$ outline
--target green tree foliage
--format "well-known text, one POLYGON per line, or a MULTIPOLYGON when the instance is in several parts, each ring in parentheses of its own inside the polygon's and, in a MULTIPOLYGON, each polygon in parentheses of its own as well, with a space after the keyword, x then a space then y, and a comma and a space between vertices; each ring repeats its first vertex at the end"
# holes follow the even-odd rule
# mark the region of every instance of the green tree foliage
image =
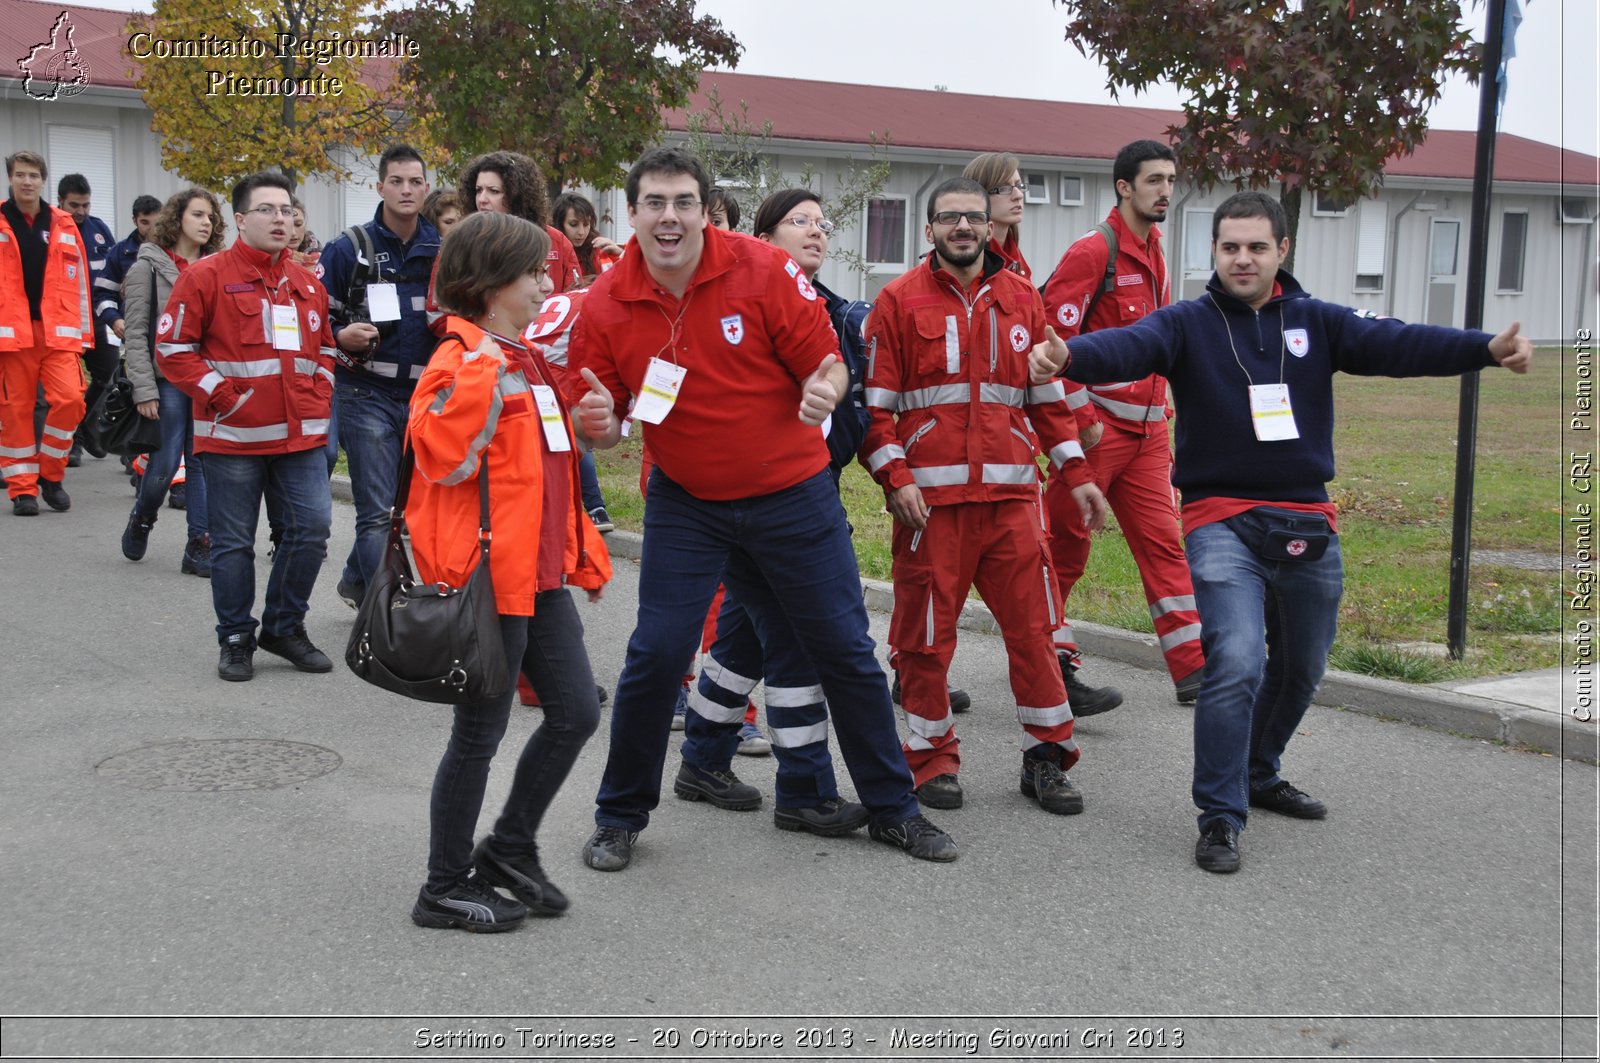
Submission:
POLYGON ((714 17, 695 17, 693 0, 443 0, 385 14, 382 25, 417 40, 420 54, 403 65, 401 77, 411 104, 438 143, 460 164, 482 152, 506 148, 528 154, 542 163, 552 191, 577 181, 602 189, 620 185, 625 168, 660 137, 663 110, 686 105, 706 65, 735 65, 742 48, 714 17))
POLYGON ((135 17, 128 27, 129 36, 147 31, 153 40, 210 41, 226 53, 205 58, 151 57, 139 59, 134 80, 152 114, 152 128, 162 140, 162 166, 203 187, 225 188, 241 177, 264 169, 279 168, 293 181, 321 172, 349 176, 339 159, 376 154, 396 133, 383 97, 364 77, 365 66, 377 60, 317 54, 315 42, 373 38, 363 27, 362 11, 368 0, 238 0, 222 5, 210 0, 155 0, 153 15, 135 17), (277 79, 281 91, 268 91, 263 79, 277 79), (283 82, 295 82, 293 94, 281 92, 283 82))
POLYGON ((1188 93, 1184 125, 1170 129, 1182 176, 1204 189, 1229 181, 1239 188, 1260 188, 1277 181, 1294 237, 1303 191, 1321 192, 1349 202, 1377 193, 1387 159, 1412 152, 1426 135, 1426 116, 1450 71, 1473 71, 1479 50, 1458 26, 1462 13, 1456 0, 1175 0, 1150 6, 1117 0, 1054 0, 1069 17, 1065 38, 1106 66, 1110 94, 1167 81, 1188 93))

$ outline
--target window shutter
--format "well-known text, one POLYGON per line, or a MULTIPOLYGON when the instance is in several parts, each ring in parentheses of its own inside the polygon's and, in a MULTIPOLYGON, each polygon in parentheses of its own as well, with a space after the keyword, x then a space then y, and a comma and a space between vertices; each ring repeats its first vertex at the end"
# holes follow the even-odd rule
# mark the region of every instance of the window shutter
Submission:
POLYGON ((66 174, 81 173, 89 183, 91 191, 91 214, 102 219, 116 232, 120 223, 126 228, 126 221, 117 205, 114 159, 114 138, 111 130, 50 124, 47 128, 46 158, 49 172, 42 198, 53 207, 57 203, 56 184, 66 174))

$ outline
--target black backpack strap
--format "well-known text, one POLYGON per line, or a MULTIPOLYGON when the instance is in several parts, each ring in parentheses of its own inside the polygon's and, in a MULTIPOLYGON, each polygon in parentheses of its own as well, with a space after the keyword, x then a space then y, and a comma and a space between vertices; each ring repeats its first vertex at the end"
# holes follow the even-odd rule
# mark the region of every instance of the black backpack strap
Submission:
POLYGON ((345 295, 346 314, 352 314, 365 308, 367 287, 376 273, 376 250, 370 234, 362 224, 347 228, 345 234, 351 241, 356 254, 356 260, 345 295))
POLYGON ((1115 232, 1108 222, 1102 221, 1092 231, 1100 234, 1107 244, 1109 254, 1102 284, 1091 297, 1084 310, 1081 331, 1087 331, 1092 313, 1103 295, 1114 290, 1116 282, 1116 263, 1119 251, 1119 242, 1115 232))

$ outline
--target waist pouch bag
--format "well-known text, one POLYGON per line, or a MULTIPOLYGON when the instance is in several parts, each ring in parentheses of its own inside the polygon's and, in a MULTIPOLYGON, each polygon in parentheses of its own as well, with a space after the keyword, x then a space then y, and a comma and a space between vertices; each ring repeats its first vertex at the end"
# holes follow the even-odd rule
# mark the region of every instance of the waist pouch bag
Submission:
POLYGON ((463 587, 453 587, 443 583, 419 584, 414 577, 402 538, 405 508, 414 464, 414 452, 408 438, 399 471, 396 496, 383 558, 366 592, 345 652, 346 665, 360 678, 386 690, 420 701, 447 704, 473 704, 493 701, 509 694, 512 676, 505 654, 490 571, 490 529, 487 458, 479 469, 480 562, 463 587))
POLYGON ((1261 506, 1229 518, 1225 522, 1245 544, 1262 559, 1274 562, 1312 562, 1324 557, 1332 536, 1328 520, 1324 514, 1261 506))

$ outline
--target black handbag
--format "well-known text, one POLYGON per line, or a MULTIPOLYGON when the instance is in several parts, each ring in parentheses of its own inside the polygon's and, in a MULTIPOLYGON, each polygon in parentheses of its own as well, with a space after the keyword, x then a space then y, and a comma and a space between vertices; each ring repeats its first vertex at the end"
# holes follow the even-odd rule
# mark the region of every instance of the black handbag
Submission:
POLYGON ((91 452, 112 453, 129 457, 158 450, 161 442, 160 419, 145 418, 138 413, 133 397, 133 387, 119 363, 94 405, 86 414, 81 426, 85 448, 91 452))
POLYGON ((360 678, 379 687, 421 701, 449 704, 487 703, 508 695, 514 678, 505 654, 491 577, 489 548, 491 539, 486 453, 479 471, 480 562, 463 587, 453 587, 442 583, 418 584, 403 543, 404 514, 415 457, 408 438, 401 463, 386 547, 379 567, 367 589, 345 652, 346 665, 360 678))

